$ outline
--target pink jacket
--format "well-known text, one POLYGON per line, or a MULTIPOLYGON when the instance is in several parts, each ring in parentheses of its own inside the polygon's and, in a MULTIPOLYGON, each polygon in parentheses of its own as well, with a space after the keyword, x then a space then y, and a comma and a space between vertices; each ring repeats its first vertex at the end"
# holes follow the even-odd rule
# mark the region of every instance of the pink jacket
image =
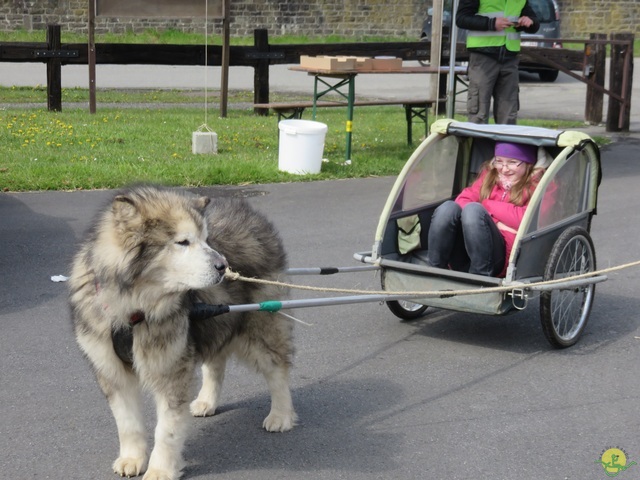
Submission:
MULTIPOLYGON (((525 195, 525 204, 522 206, 517 206, 509 202, 510 192, 502 188, 502 186, 497 184, 493 188, 488 198, 481 201, 482 204, 496 223, 499 221, 516 231, 519 227, 526 210, 530 197, 525 195)), ((476 202, 480 202, 480 191, 484 179, 488 172, 485 168, 480 174, 473 184, 462 191, 455 200, 457 204, 464 208, 469 203, 476 202)), ((506 230, 500 230, 505 242, 506 249, 505 264, 504 268, 499 277, 505 276, 509 257, 514 243, 516 234, 506 230)))

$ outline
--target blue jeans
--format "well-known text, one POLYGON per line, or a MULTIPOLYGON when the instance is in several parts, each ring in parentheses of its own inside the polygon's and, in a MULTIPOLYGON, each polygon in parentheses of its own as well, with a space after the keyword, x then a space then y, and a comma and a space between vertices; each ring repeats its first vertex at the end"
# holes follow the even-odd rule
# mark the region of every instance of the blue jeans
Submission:
POLYGON ((479 203, 471 203, 462 208, 456 203, 450 200, 439 206, 434 212, 428 234, 428 242, 427 263, 431 266, 442 268, 451 268, 455 270, 488 276, 495 276, 502 272, 505 263, 506 249, 504 238, 486 209, 479 203))

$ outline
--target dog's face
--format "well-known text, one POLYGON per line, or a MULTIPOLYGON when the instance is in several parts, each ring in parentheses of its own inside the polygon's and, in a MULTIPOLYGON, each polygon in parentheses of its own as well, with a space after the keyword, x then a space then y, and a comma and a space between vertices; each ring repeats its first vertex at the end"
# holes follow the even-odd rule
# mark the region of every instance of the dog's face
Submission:
POLYGON ((111 210, 115 231, 115 242, 120 245, 119 251, 121 258, 117 260, 122 265, 123 283, 132 286, 152 287, 167 293, 173 293, 200 289, 217 284, 222 281, 227 265, 226 259, 207 244, 207 225, 203 213, 209 201, 208 197, 196 197, 165 190, 143 189, 115 197, 111 210))
POLYGON ((206 243, 207 233, 206 224, 201 225, 190 218, 182 218, 172 231, 160 234, 162 238, 156 260, 150 265, 149 272, 155 269, 154 276, 163 283, 164 290, 175 290, 182 291, 204 288, 219 283, 222 279, 227 266, 226 260, 206 243))

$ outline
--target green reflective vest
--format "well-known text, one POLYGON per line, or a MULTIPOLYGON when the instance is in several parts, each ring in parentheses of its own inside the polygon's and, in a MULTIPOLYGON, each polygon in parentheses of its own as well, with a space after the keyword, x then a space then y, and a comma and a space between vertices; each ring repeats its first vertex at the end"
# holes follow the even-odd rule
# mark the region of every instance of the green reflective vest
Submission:
MULTIPOLYGON (((508 50, 516 52, 520 51, 520 33, 516 31, 514 27, 509 27, 500 32, 496 31, 483 31, 469 30, 467 38, 467 48, 490 47, 499 47, 504 45, 508 50)), ((477 14, 492 18, 508 17, 513 23, 517 22, 525 5, 526 0, 480 0, 480 7, 477 14)))

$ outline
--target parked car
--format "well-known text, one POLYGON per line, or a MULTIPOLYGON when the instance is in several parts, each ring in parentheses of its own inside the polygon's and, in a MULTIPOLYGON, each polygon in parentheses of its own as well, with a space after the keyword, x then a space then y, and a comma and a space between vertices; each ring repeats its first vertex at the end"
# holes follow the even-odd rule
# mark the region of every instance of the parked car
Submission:
MULTIPOLYGON (((529 0, 529 3, 536 13, 540 22, 540 30, 535 34, 522 33, 521 38, 521 45, 526 46, 555 48, 562 48, 561 44, 554 39, 560 38, 560 23, 559 8, 556 0, 529 0)), ((452 15, 453 0, 444 0, 442 22, 442 28, 443 54, 448 55, 452 15)), ((559 74, 558 70, 539 64, 521 63, 520 70, 538 74, 541 81, 552 82, 556 80, 559 74)), ((433 8, 428 8, 427 17, 423 23, 420 39, 426 41, 431 41, 433 8)), ((467 31, 463 29, 457 29, 457 43, 466 43, 467 31)))

